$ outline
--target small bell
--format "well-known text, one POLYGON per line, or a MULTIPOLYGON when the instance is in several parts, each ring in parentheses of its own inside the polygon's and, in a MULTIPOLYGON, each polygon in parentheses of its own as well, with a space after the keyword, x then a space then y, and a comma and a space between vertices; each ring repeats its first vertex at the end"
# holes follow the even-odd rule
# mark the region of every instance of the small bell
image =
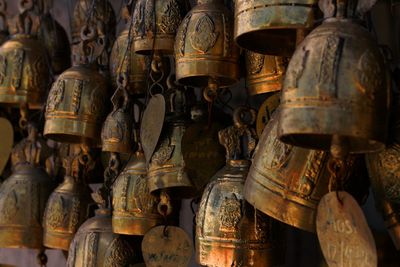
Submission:
POLYGON ((167 55, 172 55, 174 51, 175 36, 178 28, 186 12, 183 0, 156 0, 152 1, 144 0, 137 0, 133 15, 133 43, 134 51, 139 54, 149 55, 155 52, 167 55))
POLYGON ((337 1, 324 0, 319 2, 326 18, 322 24, 309 34, 299 46, 290 61, 285 77, 281 101, 281 116, 278 133, 280 140, 286 143, 312 149, 330 150, 336 158, 347 153, 365 153, 377 151, 383 149, 386 137, 388 105, 388 89, 386 78, 384 61, 375 41, 365 29, 356 23, 355 13, 364 14, 376 1, 355 0, 337 1))
MULTIPOLYGON (((315 232, 315 218, 319 201, 329 190, 329 183, 330 173, 328 168, 329 156, 325 151, 309 150, 285 144, 280 141, 277 136, 278 130, 278 125, 279 109, 273 115, 262 134, 254 155, 253 163, 250 169, 244 188, 244 196, 247 201, 256 208, 266 214, 278 220, 295 227, 311 232, 315 232)), ((348 172, 346 175, 353 175, 354 158, 347 159, 348 172)))
POLYGON ((110 59, 110 72, 112 80, 116 89, 118 85, 115 82, 121 73, 128 72, 129 79, 128 92, 133 95, 144 94, 146 90, 147 73, 146 62, 148 57, 134 53, 133 46, 128 50, 129 40, 129 32, 134 30, 130 30, 130 24, 127 24, 127 26, 121 33, 114 44, 111 54, 110 59))
POLYGON ((284 76, 286 66, 285 59, 281 57, 258 54, 250 51, 245 51, 246 67, 246 84, 249 91, 250 95, 254 95, 271 92, 280 91, 282 87, 283 76, 284 76))
POLYGON ((316 6, 318 0, 295 0, 291 1, 281 0, 257 0, 253 1, 241 0, 237 0, 235 6, 235 28, 234 37, 237 44, 244 49, 263 54, 285 56, 291 56, 296 47, 296 41, 299 35, 304 35, 304 32, 311 29, 314 25, 317 13, 316 6))
POLYGON ((39 160, 42 153, 37 130, 34 126, 28 124, 28 137, 21 142, 22 146, 18 145, 14 148, 12 153, 14 158, 19 157, 18 164, 13 166, 13 173, 0 185, 0 247, 5 248, 23 248, 40 249, 42 246, 43 235, 42 220, 46 202, 54 187, 54 183, 43 169, 38 166, 39 160))
POLYGON ((196 219, 196 259, 199 264, 207 266, 270 266, 281 263, 277 251, 272 243, 274 234, 280 234, 274 226, 276 222, 253 208, 243 198, 243 188, 250 164, 250 157, 255 147, 256 141, 255 130, 249 127, 255 121, 255 114, 250 110, 240 108, 234 111, 234 125, 219 132, 219 141, 226 149, 226 166, 216 173, 207 186, 202 197, 196 219), (248 111, 252 117, 250 123, 241 120, 248 111))
POLYGON ((114 233, 130 235, 143 235, 151 228, 162 223, 163 219, 157 210, 158 199, 149 192, 146 165, 146 163, 143 152, 138 151, 131 159, 116 180, 113 186, 113 197, 112 201, 113 205, 113 211, 112 224, 114 233))
POLYGON ((113 105, 113 109, 104 122, 101 134, 102 144, 102 151, 105 151, 119 153, 129 153, 133 151, 132 136, 132 114, 129 97, 127 90, 128 84, 128 78, 126 74, 121 74, 118 79, 118 87, 111 99, 113 105))
POLYGON ((235 83, 239 80, 239 67, 238 63, 239 51, 233 40, 233 29, 231 12, 225 7, 222 0, 198 0, 196 5, 186 16, 183 20, 179 28, 176 38, 175 46, 176 72, 177 81, 181 84, 197 87, 224 87, 229 86, 235 83))
POLYGON ((66 171, 66 175, 63 182, 56 188, 49 198, 44 215, 43 224, 44 232, 43 245, 49 248, 61 249, 68 251, 70 243, 79 227, 89 216, 89 208, 93 202, 91 196, 91 190, 83 180, 84 172, 89 170, 92 162, 86 159, 90 156, 84 152, 80 145, 70 145, 69 157, 63 159, 63 164, 66 171))
POLYGON ((30 9, 26 9, 12 20, 11 38, 0 47, 0 103, 6 103, 14 105, 21 105, 33 109, 37 109, 41 108, 46 94, 50 84, 50 70, 49 61, 45 47, 36 37, 40 27, 40 21, 38 16, 32 10, 33 4, 30 9))
POLYGON ((108 92, 108 83, 104 76, 99 73, 93 66, 94 60, 103 53, 104 43, 98 41, 103 38, 97 28, 87 27, 83 27, 82 32, 81 52, 74 56, 80 59, 81 63, 74 66, 62 73, 53 85, 48 96, 45 116, 46 120, 44 130, 44 135, 49 138, 57 141, 69 143, 86 143, 90 145, 96 145, 100 143, 100 133, 107 106, 108 92), (87 53, 91 50, 91 54, 87 53))

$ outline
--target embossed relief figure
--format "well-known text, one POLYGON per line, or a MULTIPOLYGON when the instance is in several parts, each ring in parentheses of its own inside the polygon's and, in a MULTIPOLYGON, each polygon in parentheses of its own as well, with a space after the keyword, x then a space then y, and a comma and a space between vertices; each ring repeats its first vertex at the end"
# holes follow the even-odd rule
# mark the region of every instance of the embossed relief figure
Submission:
POLYGON ((275 242, 276 238, 275 233, 279 233, 279 223, 258 212, 245 201, 243 195, 243 188, 250 164, 249 160, 255 147, 256 139, 255 131, 249 127, 255 121, 255 115, 246 109, 240 108, 235 111, 234 116, 235 125, 225 129, 219 132, 220 143, 226 148, 226 166, 216 173, 207 186, 203 194, 196 220, 196 259, 199 264, 210 266, 273 266, 280 263, 284 260, 275 242), (252 118, 250 122, 245 122, 240 119, 240 113, 250 112, 252 118), (240 145, 246 140, 244 144, 245 150, 240 145))

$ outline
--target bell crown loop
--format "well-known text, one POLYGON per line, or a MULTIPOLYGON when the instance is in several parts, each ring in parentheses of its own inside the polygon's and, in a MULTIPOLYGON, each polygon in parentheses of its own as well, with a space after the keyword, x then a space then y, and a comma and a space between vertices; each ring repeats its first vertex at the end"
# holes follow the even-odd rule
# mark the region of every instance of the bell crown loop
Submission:
POLYGON ((365 13, 368 12, 377 1, 378 0, 336 0, 338 1, 332 0, 319 0, 318 4, 320 9, 324 14, 324 18, 327 19, 334 18, 338 19, 353 18, 351 19, 358 18, 362 18, 365 13))
POLYGON ((79 48, 75 53, 73 62, 75 66, 84 65, 90 65, 88 66, 94 65, 99 58, 100 58, 104 51, 106 46, 106 37, 104 31, 103 32, 104 27, 104 23, 99 21, 97 25, 89 24, 85 25, 81 28, 79 48))

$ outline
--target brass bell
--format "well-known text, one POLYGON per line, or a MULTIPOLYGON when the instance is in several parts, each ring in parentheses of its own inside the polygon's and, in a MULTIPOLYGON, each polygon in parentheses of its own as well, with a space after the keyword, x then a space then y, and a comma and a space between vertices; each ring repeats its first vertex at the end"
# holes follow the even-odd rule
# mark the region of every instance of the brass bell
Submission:
POLYGON ((354 13, 361 14, 368 10, 375 1, 371 1, 352 9, 354 1, 350 0, 335 2, 324 0, 319 2, 326 18, 322 25, 313 30, 297 48, 290 62, 285 76, 281 101, 281 118, 279 124, 279 138, 286 143, 312 149, 330 150, 335 157, 348 152, 353 153, 364 153, 377 151, 383 149, 386 136, 388 108, 388 90, 384 61, 375 41, 366 30, 357 23, 354 13))
POLYGON ((151 228, 162 223, 163 219, 157 210, 158 199, 149 192, 146 164, 143 152, 137 151, 132 157, 116 180, 113 186, 113 196, 112 200, 113 208, 112 225, 114 233, 130 235, 143 235, 151 228))
POLYGON ((239 51, 233 40, 233 29, 231 12, 225 7, 222 0, 198 0, 196 5, 186 16, 183 20, 179 28, 176 38, 175 46, 176 74, 177 80, 180 84, 198 87, 214 86, 221 87, 229 86, 235 83, 239 80, 239 67, 238 63, 239 51))
MULTIPOLYGON (((278 128, 279 108, 273 115, 262 133, 260 140, 255 152, 252 165, 247 178, 244 189, 244 196, 247 201, 257 209, 270 216, 289 225, 311 232, 315 232, 315 218, 319 201, 329 190, 330 173, 328 167, 330 157, 327 152, 321 151, 304 149, 283 143, 278 138, 278 128)), ((347 159, 348 170, 346 175, 353 175, 353 170, 356 163, 354 158, 347 159)))
POLYGON ((239 120, 234 118, 236 125, 220 131, 219 136, 220 143, 225 146, 227 153, 227 159, 226 166, 216 173, 204 191, 196 218, 196 259, 199 264, 207 266, 270 266, 281 263, 282 258, 278 257, 279 253, 273 243, 275 234, 280 234, 275 227, 275 223, 272 219, 257 211, 246 202, 243 196, 243 188, 250 164, 249 157, 254 149, 256 141, 255 131, 239 120), (240 139, 247 138, 247 152, 243 154, 240 139))
POLYGON ((143 0, 137 0, 133 15, 133 48, 136 53, 141 54, 149 55, 155 52, 165 55, 172 55, 174 51, 175 36, 182 19, 186 12, 183 0, 157 0, 153 1, 143 0))
POLYGON ((258 53, 271 55, 290 56, 296 48, 296 40, 298 36, 304 35, 304 31, 311 30, 315 22, 317 12, 316 8, 317 0, 295 0, 291 1, 281 0, 256 0, 252 1, 242 0, 237 0, 235 4, 235 28, 234 37, 237 44, 243 48, 258 53))
POLYGON ((81 58, 82 63, 78 64, 63 72, 54 83, 49 93, 47 101, 45 117, 46 119, 44 130, 44 135, 49 138, 57 141, 71 143, 86 143, 92 145, 96 145, 100 143, 100 135, 102 124, 106 114, 107 102, 109 93, 107 80, 93 67, 93 62, 89 62, 89 59, 96 59, 103 51, 105 45, 97 47, 98 33, 96 29, 83 27, 82 33, 81 52, 74 56, 81 58), (87 51, 92 49, 94 45, 94 48, 91 55, 87 55, 87 51))
POLYGON ((45 100, 45 96, 50 84, 50 68, 46 50, 44 45, 36 38, 40 25, 39 17, 30 10, 26 10, 17 16, 12 21, 12 37, 0 47, 0 103, 6 103, 19 106, 20 105, 33 109, 39 109, 45 100))
POLYGON ((45 247, 59 249, 68 251, 70 243, 79 227, 88 217, 89 213, 89 208, 93 201, 91 197, 91 190, 83 179, 85 175, 84 169, 86 173, 92 163, 83 159, 89 156, 84 153, 85 149, 81 149, 80 145, 70 145, 70 151, 68 157, 63 159, 63 164, 65 169, 66 175, 63 182, 55 189, 48 199, 44 215, 43 224, 44 232, 43 243, 45 247))
POLYGON ((13 173, 0 185, 0 247, 5 248, 23 248, 40 249, 42 246, 43 235, 42 220, 46 202, 55 185, 44 170, 38 165, 41 152, 41 147, 38 141, 38 132, 32 125, 28 125, 28 137, 22 141, 24 145, 15 147, 12 153, 14 157, 21 157, 18 164, 13 167, 13 173))
POLYGON ((246 75, 246 84, 250 95, 253 95, 278 91, 280 91, 282 87, 283 76, 284 76, 286 66, 284 57, 264 55, 255 53, 250 51, 245 51, 246 75))
POLYGON ((96 215, 88 220, 80 227, 71 244, 69 250, 67 262, 67 267, 107 267, 111 266, 120 267, 127 266, 131 259, 135 256, 135 252, 132 246, 121 236, 112 232, 111 212, 109 209, 101 208, 96 211, 96 215))
POLYGON ((118 87, 111 99, 113 105, 113 109, 104 122, 101 134, 102 144, 102 151, 114 152, 117 153, 129 153, 133 151, 132 136, 132 123, 133 125, 132 117, 133 117, 131 109, 130 102, 127 90, 128 84, 128 76, 121 74, 118 79, 118 87))
POLYGON ((129 23, 127 26, 121 33, 115 42, 111 53, 110 60, 110 72, 113 83, 115 88, 118 86, 116 82, 120 74, 126 72, 128 73, 129 79, 128 92, 133 95, 142 94, 146 93, 147 70, 146 65, 147 57, 145 56, 134 53, 133 46, 127 51, 127 48, 129 44, 129 23))

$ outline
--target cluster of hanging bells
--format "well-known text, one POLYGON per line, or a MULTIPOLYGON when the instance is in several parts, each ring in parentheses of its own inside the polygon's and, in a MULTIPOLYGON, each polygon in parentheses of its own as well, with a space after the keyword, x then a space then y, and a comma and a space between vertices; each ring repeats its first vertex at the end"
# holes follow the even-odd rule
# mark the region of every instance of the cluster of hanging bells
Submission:
POLYGON ((400 248, 400 200, 397 169, 400 148, 396 139, 384 150, 388 130, 389 90, 385 62, 373 38, 359 22, 376 1, 362 0, 296 0, 289 3, 283 0, 236 1, 231 11, 222 0, 199 0, 191 10, 184 0, 126 1, 123 11, 126 26, 115 39, 116 18, 110 2, 101 0, 78 0, 74 9, 71 28, 72 44, 67 46, 66 34, 51 16, 46 1, 21 1, 19 13, 8 28, 4 2, 0 0, 0 103, 19 107, 25 123, 27 111, 45 105, 45 122, 42 136, 34 126, 27 124, 28 134, 12 151, 13 174, 0 186, 0 247, 57 248, 68 252, 68 266, 123 266, 138 262, 140 250, 128 236, 143 237, 143 258, 150 267, 160 261, 165 266, 187 266, 192 250, 190 239, 182 229, 176 227, 180 200, 202 195, 196 217, 195 234, 195 261, 206 266, 272 266, 284 262, 284 223, 306 231, 315 232, 318 206, 324 196, 333 190, 346 190, 361 201, 364 194, 358 185, 365 183, 364 158, 355 154, 366 153, 368 172, 388 229, 396 246, 400 248), (258 114, 248 106, 233 110, 233 125, 224 129, 213 120, 213 106, 220 98, 221 91, 240 81, 240 48, 244 49, 246 85, 249 95, 279 92, 266 100, 258 114), (68 144, 65 152, 57 155, 64 179, 59 186, 43 169, 50 164, 51 153, 42 137, 68 144), (100 148, 109 157, 102 185, 94 194, 89 187, 96 164, 92 151, 100 148), (203 88, 203 96, 209 103, 208 111, 194 108, 195 95, 190 87, 203 88), (337 180, 331 162, 343 162, 341 185, 337 180), (159 255, 176 252, 176 258, 167 260, 159 255), (60 74, 51 86, 52 74, 60 74), (69 50, 72 50, 72 68, 70 64, 69 50), (224 154, 216 139, 227 150, 224 154), (257 132, 252 128, 257 120, 257 132), (98 208, 92 217, 95 204, 98 208))

